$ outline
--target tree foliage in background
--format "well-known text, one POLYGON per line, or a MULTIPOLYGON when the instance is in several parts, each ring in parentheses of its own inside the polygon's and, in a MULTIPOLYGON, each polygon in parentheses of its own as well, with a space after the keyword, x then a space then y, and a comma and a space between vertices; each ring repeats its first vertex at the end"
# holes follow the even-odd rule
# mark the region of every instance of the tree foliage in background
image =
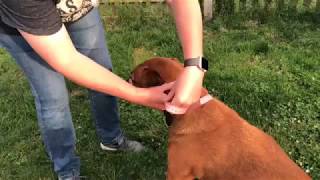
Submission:
POLYGON ((316 5, 316 11, 319 12, 320 12, 320 0, 317 0, 316 5))
POLYGON ((225 15, 229 15, 234 13, 235 11, 235 1, 233 0, 216 0, 215 5, 216 5, 215 8, 217 14, 225 15))

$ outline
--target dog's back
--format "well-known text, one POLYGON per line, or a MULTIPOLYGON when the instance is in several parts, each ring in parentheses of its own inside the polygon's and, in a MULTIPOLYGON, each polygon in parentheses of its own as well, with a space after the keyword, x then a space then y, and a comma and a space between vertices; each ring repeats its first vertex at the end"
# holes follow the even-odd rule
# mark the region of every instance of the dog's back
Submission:
POLYGON ((206 180, 227 180, 229 179, 246 180, 250 179, 273 180, 279 179, 284 180, 299 180, 310 179, 286 154, 276 142, 271 137, 242 119, 237 113, 218 100, 214 99, 203 106, 195 109, 182 116, 176 116, 170 129, 169 140, 169 152, 168 156, 169 166, 169 179, 180 179, 177 172, 189 172, 191 177, 196 177, 206 180), (178 167, 175 163, 182 163, 178 167), (175 170, 170 171, 170 167, 175 170))

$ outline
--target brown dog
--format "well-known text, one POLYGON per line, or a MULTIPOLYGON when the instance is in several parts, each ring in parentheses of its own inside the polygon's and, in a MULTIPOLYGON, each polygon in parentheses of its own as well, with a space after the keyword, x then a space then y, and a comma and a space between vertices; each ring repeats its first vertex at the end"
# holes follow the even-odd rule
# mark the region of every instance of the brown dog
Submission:
MULTIPOLYGON (((168 170, 167 179, 172 180, 191 180, 195 179, 206 180, 302 180, 311 179, 308 175, 293 162, 273 139, 272 137, 266 134, 243 119, 234 111, 217 99, 214 99, 201 106, 194 107, 183 115, 170 115, 173 121, 170 127, 169 132, 168 163, 168 170)), ((138 66, 133 72, 131 79, 133 84, 139 87, 148 87, 160 85, 166 82, 173 82, 183 70, 183 66, 176 59, 162 58, 153 58, 138 66)), ((203 93, 205 96, 206 89, 203 93)))

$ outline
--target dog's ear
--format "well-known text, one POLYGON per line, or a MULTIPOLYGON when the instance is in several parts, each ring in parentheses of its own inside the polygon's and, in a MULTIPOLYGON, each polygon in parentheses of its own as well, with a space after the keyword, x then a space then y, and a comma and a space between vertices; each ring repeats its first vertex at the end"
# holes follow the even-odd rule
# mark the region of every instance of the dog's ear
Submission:
POLYGON ((182 63, 176 58, 170 58, 170 60, 177 61, 175 62, 182 63))
POLYGON ((147 65, 143 65, 145 66, 140 67, 140 76, 144 76, 142 77, 137 77, 139 78, 135 81, 139 84, 136 84, 142 87, 147 87, 158 86, 164 84, 165 82, 161 77, 159 73, 151 68, 147 65), (140 81, 137 80, 139 79, 140 81))
POLYGON ((158 86, 164 84, 165 82, 161 77, 159 73, 155 71, 149 70, 147 70, 146 75, 146 82, 148 85, 148 87, 154 86, 158 86))

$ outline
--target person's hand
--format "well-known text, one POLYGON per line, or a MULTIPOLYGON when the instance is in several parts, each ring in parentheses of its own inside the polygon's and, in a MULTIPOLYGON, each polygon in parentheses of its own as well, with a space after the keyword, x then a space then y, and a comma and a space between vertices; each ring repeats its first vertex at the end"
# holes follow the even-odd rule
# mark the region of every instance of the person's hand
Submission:
POLYGON ((204 74, 204 72, 199 69, 200 68, 193 66, 189 66, 191 67, 186 67, 175 83, 170 92, 169 95, 170 101, 172 98, 172 101, 165 104, 166 107, 165 107, 167 111, 173 114, 183 114, 187 111, 191 104, 192 104, 199 101, 201 93, 202 86, 204 74))
POLYGON ((136 91, 136 97, 134 101, 134 103, 135 103, 153 108, 160 110, 165 110, 165 103, 169 101, 170 99, 169 95, 166 93, 164 93, 170 91, 170 90, 174 84, 174 82, 170 82, 172 83, 167 83, 160 86, 153 87, 149 88, 137 88, 136 91))

